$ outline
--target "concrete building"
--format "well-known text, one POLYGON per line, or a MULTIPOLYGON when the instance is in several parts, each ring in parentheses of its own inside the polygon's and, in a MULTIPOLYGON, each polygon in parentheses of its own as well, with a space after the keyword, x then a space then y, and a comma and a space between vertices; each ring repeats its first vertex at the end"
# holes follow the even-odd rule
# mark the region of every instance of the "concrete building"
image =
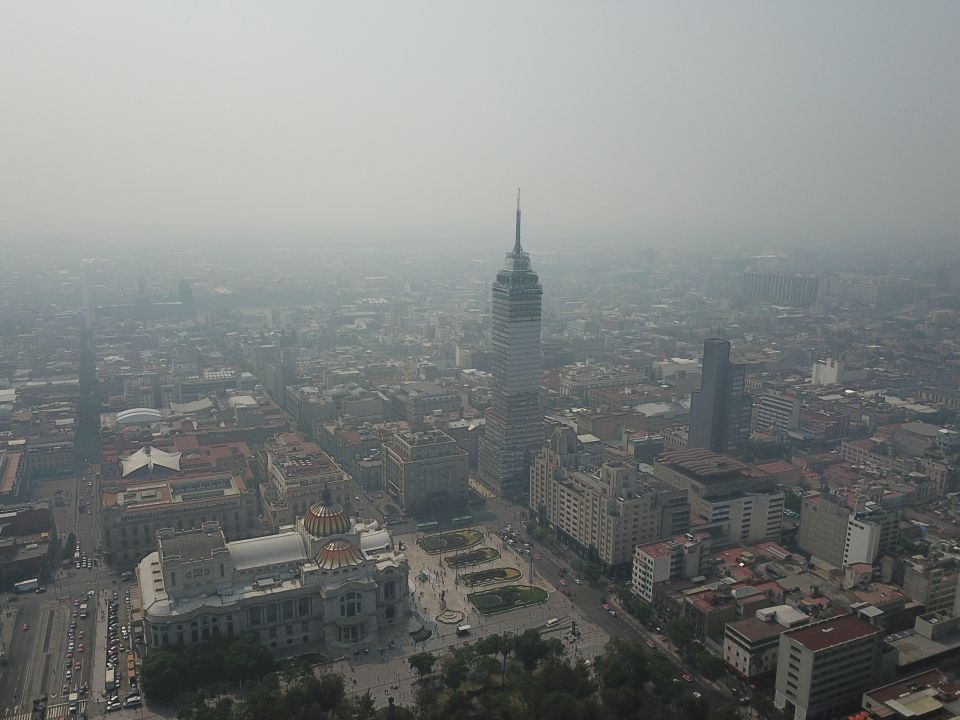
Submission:
POLYGON ((844 553, 850 509, 844 505, 840 498, 831 494, 812 494, 804 497, 801 504, 801 512, 797 543, 798 547, 810 556, 813 562, 839 568, 843 566, 844 553))
POLYGON ((754 422, 754 431, 771 432, 779 435, 798 430, 800 422, 800 399, 794 394, 768 390, 754 402, 755 417, 754 422))
POLYGON ((701 389, 692 394, 688 448, 701 448, 720 453, 735 453, 746 446, 749 440, 752 398, 744 393, 745 365, 730 362, 730 342, 714 338, 704 341, 701 389))
POLYGON ((492 391, 491 404, 486 413, 486 430, 479 449, 479 480, 497 496, 513 496, 525 494, 528 489, 530 465, 544 442, 543 415, 540 408, 541 327, 541 303, 542 289, 537 276, 531 269, 529 256, 522 248, 520 238, 521 216, 518 199, 515 245, 506 258, 506 267, 499 272, 493 285, 491 347, 492 391))
POLYGON ((881 629, 853 616, 843 616, 790 631, 780 635, 774 701, 777 708, 784 709, 796 720, 825 720, 836 717, 857 706, 863 693, 892 677, 895 672, 896 653, 888 651, 884 646, 881 629))
POLYGON ((742 291, 744 297, 762 300, 779 305, 806 307, 812 306, 821 297, 827 293, 828 279, 816 276, 767 272, 744 272, 742 291))
POLYGON ((957 591, 960 578, 957 559, 953 558, 932 559, 922 556, 914 556, 906 560, 904 567, 903 591, 910 599, 923 605, 926 612, 943 612, 952 613, 958 597, 957 591))
POLYGON ((797 541, 799 548, 809 554, 813 563, 836 568, 842 568, 859 563, 871 565, 880 557, 893 551, 896 541, 896 517, 873 502, 862 503, 856 510, 846 506, 842 497, 827 493, 807 495, 802 501, 800 522, 797 541))
POLYGON ((162 528, 174 528, 179 531, 200 528, 205 522, 216 520, 223 531, 232 541, 262 534, 266 530, 257 518, 256 492, 247 487, 242 478, 230 472, 217 472, 183 477, 154 478, 125 484, 121 490, 103 492, 101 496, 103 506, 100 516, 103 529, 103 547, 108 560, 119 565, 132 565, 145 556, 155 545, 157 531, 162 528))
MULTIPOLYGON (((595 473, 568 469, 561 464, 569 460, 568 446, 553 451, 549 444, 532 474, 533 500, 538 507, 532 509, 555 530, 561 539, 583 556, 597 561, 609 572, 626 572, 631 566, 634 546, 663 538, 665 527, 671 536, 686 530, 689 512, 685 494, 648 476, 639 474, 635 465, 622 462, 604 463, 595 473)), ((565 436, 561 430, 554 438, 563 444, 565 436)))
POLYGON ((802 626, 810 622, 810 618, 804 613, 788 605, 781 605, 757 610, 755 616, 731 622, 726 625, 723 646, 723 660, 741 677, 750 681, 775 671, 781 633, 802 626))
POLYGON ((394 406, 394 414, 397 418, 405 420, 413 427, 417 428, 422 426, 425 418, 436 413, 446 415, 462 409, 462 401, 456 391, 443 387, 435 382, 415 381, 391 388, 389 393, 394 406))
POLYGON ((143 606, 146 644, 148 648, 202 643, 215 635, 256 637, 261 644, 281 653, 309 643, 321 643, 339 655, 354 647, 376 647, 380 630, 388 625, 405 623, 409 611, 408 564, 403 554, 395 550, 391 535, 375 523, 351 522, 340 506, 314 505, 296 524, 275 535, 228 543, 217 522, 206 522, 199 528, 178 533, 167 527, 157 531, 156 548, 136 567, 143 606))
POLYGON ((784 494, 776 488, 775 478, 733 458, 703 450, 694 449, 663 454, 654 466, 654 475, 674 487, 689 492, 692 529, 710 532, 713 538, 714 547, 741 544, 751 544, 767 540, 779 541, 782 522, 784 494))
POLYGON ((314 443, 305 441, 298 433, 281 433, 266 442, 264 448, 268 481, 260 486, 261 498, 266 522, 275 528, 292 523, 312 505, 322 501, 330 501, 348 508, 353 506, 357 488, 350 475, 343 471, 333 460, 314 443))
POLYGON ((457 445, 454 439, 439 429, 420 432, 398 432, 384 445, 383 488, 390 493, 405 512, 417 511, 431 506, 465 502, 468 492, 468 453, 457 445))
POLYGON ((632 592, 649 603, 654 603, 655 587, 658 584, 680 579, 688 579, 703 575, 707 572, 711 546, 710 534, 706 533, 687 533, 668 540, 639 545, 634 549, 631 582, 632 592))

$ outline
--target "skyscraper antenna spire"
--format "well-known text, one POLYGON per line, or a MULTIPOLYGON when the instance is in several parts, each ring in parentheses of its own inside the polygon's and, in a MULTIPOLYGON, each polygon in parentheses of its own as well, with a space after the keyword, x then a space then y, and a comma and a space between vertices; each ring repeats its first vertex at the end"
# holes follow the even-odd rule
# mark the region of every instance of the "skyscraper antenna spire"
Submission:
POLYGON ((517 195, 516 224, 515 245, 513 251, 515 253, 522 253, 521 240, 521 220, 520 197, 520 189, 518 186, 517 195))

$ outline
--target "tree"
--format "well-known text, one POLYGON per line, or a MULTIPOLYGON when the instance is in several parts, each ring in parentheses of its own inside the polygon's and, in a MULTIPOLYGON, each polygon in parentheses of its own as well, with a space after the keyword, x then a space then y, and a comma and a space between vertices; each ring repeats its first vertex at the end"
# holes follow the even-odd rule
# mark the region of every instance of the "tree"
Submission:
POLYGON ((724 672, 726 665, 722 659, 708 652, 705 651, 696 653, 694 657, 694 664, 706 678, 712 680, 718 677, 724 672))
POLYGON ((452 690, 456 690, 465 681, 469 671, 469 667, 466 659, 463 653, 459 652, 455 653, 444 658, 441 664, 442 668, 441 678, 444 686, 452 690))
POLYGON ((600 579, 601 573, 601 567, 597 564, 593 562, 586 562, 583 567, 583 572, 584 578, 592 585, 596 585, 600 579))
POLYGON ((73 557, 76 547, 76 536, 72 531, 67 537, 63 549, 63 556, 65 559, 69 559, 73 557))
POLYGON ((370 690, 369 689, 355 699, 354 720, 372 720, 376 714, 376 707, 370 690))
POLYGON ((672 643, 685 653, 689 650, 692 645, 695 634, 695 628, 692 622, 687 618, 678 618, 670 621, 667 626, 666 630, 669 638, 672 643))
POLYGON ((181 685, 180 664, 180 658, 178 653, 162 648, 157 648, 144 657, 141 668, 141 680, 143 689, 154 701, 164 704, 169 703, 184 689, 181 685))
POLYGON ((521 634, 513 638, 513 650, 517 657, 528 672, 533 670, 536 666, 538 662, 546 656, 549 650, 549 646, 541 639, 539 631, 535 629, 527 629, 521 634))
POLYGON ((431 652, 423 652, 412 655, 408 658, 409 666, 417 672, 421 679, 432 671, 437 659, 431 652))

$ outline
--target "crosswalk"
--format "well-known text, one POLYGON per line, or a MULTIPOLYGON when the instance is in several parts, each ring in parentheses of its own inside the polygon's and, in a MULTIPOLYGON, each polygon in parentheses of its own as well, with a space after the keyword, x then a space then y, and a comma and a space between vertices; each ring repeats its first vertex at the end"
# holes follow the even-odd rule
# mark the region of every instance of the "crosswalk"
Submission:
MULTIPOLYGON (((48 706, 44 715, 44 720, 58 720, 62 718, 76 717, 69 714, 69 702, 63 702, 48 706)), ((31 711, 21 711, 23 712, 3 716, 0 720, 36 720, 37 717, 31 711)), ((79 700, 79 714, 84 712, 87 704, 87 700, 79 700)))

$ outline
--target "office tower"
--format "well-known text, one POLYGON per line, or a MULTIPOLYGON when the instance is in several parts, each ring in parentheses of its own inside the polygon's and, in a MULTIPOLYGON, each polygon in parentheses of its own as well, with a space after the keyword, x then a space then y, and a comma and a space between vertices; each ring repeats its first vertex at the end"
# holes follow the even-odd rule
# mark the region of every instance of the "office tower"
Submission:
POLYGON ((498 496, 514 496, 528 492, 530 461, 542 447, 544 440, 543 419, 539 403, 539 388, 542 288, 535 273, 531 269, 529 255, 523 251, 520 238, 521 216, 518 193, 515 244, 513 250, 507 254, 505 266, 498 274, 492 289, 491 367, 493 380, 490 407, 486 414, 486 429, 479 453, 479 478, 486 487, 498 496))
POLYGON ((720 453, 734 453, 744 448, 749 440, 752 402, 750 396, 744 394, 745 366, 729 362, 730 342, 714 338, 705 340, 702 368, 701 389, 692 394, 688 448, 705 448, 720 453))

